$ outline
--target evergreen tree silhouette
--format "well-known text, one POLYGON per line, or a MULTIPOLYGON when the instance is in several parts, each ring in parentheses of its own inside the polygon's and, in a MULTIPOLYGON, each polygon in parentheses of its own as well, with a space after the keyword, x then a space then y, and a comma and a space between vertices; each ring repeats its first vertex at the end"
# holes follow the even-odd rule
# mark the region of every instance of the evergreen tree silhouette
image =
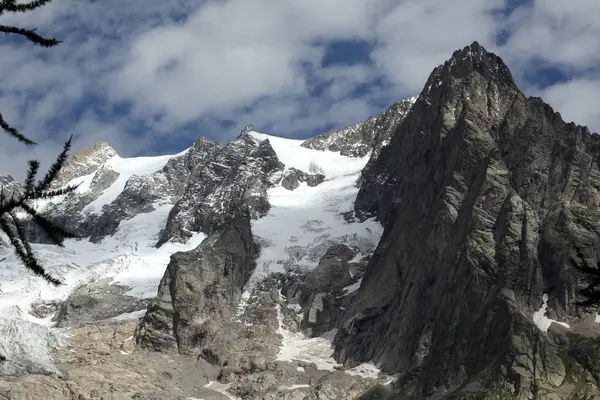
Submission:
MULTIPOLYGON (((26 236, 22 220, 18 214, 24 214, 42 229, 54 244, 62 246, 65 238, 73 238, 75 235, 37 212, 34 204, 35 200, 53 198, 67 194, 75 190, 77 186, 69 186, 54 190, 51 186, 67 159, 71 145, 72 135, 65 144, 63 149, 42 179, 36 182, 36 179, 40 164, 36 159, 28 162, 28 169, 25 181, 21 190, 8 192, 4 187, 0 188, 0 228, 7 236, 17 256, 26 268, 35 274, 44 278, 47 282, 57 285, 63 284, 60 280, 48 274, 36 256, 26 236)), ((58 40, 41 36, 32 29, 26 29, 0 24, 0 33, 24 37, 28 41, 45 48, 53 47, 59 44, 58 40)), ((10 13, 26 13, 37 9, 51 2, 51 0, 38 0, 17 4, 17 0, 0 0, 0 17, 10 13)), ((7 122, 0 112, 0 129, 12 138, 29 147, 37 144, 7 122)))

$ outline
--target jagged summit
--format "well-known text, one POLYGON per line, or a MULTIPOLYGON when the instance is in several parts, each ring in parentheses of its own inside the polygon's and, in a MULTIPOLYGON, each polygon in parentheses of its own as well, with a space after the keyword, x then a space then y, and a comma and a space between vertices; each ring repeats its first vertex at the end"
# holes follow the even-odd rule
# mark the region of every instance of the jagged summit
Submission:
POLYGON ((240 135, 242 135, 247 134, 251 132, 256 131, 253 125, 251 124, 249 124, 241 130, 240 135))
POLYGON ((116 150, 107 142, 93 142, 88 149, 85 148, 78 152, 73 155, 73 159, 80 159, 84 157, 90 157, 109 158, 117 154, 116 150))
POLYGON ((338 152, 342 155, 353 157, 363 157, 369 154, 377 154, 382 146, 387 144, 396 126, 401 122, 411 109, 417 98, 418 97, 410 97, 399 101, 391 106, 382 114, 377 117, 372 117, 353 125, 348 126, 338 130, 321 134, 308 139, 302 143, 303 147, 317 150, 338 152))
POLYGON ((95 142, 90 145, 89 149, 83 149, 73 154, 73 155, 67 162, 62 169, 57 179, 54 183, 54 187, 59 187, 63 186, 75 177, 86 175, 95 171, 108 160, 113 157, 118 155, 117 153, 111 145, 105 142, 95 142))
POLYGON ((473 73, 477 73, 487 80, 492 81, 499 85, 507 86, 519 92, 509 68, 500 57, 493 53, 489 52, 475 40, 472 44, 454 52, 451 58, 434 69, 428 79, 421 96, 425 95, 433 88, 439 87, 444 83, 448 84, 456 80, 461 80, 467 77, 473 73))
POLYGON ((375 161, 363 171, 361 187, 355 203, 355 214, 360 218, 376 216, 384 225, 384 234, 372 258, 355 301, 346 308, 336 337, 338 361, 346 363, 367 361, 403 376, 395 387, 409 399, 541 399, 596 398, 599 392, 597 385, 598 367, 579 355, 597 359, 598 329, 591 336, 585 326, 594 326, 597 310, 580 307, 580 289, 588 285, 578 268, 582 265, 597 265, 600 236, 597 230, 600 178, 599 152, 595 141, 585 129, 566 123, 542 100, 525 96, 516 86, 505 62, 476 43, 461 49, 433 71, 422 94, 375 161))
MULTIPOLYGON (((26 398, 63 399, 66 392, 77 398, 121 397, 166 398, 238 398, 269 399, 314 398, 445 400, 551 399, 563 400, 600 398, 600 332, 596 307, 581 307, 579 291, 590 282, 578 268, 595 266, 600 258, 600 137, 566 122, 543 101, 520 93, 503 61, 474 42, 435 69, 420 97, 397 102, 379 116, 305 141, 259 133, 250 124, 230 143, 216 143, 201 137, 186 151, 169 156, 124 158, 114 155, 99 165, 97 161, 111 155, 111 148, 101 143, 75 157, 70 183, 80 186, 62 201, 36 204, 40 212, 90 240, 67 240, 63 249, 42 244, 48 242, 23 221, 49 270, 65 280, 65 286, 52 292, 15 267, 18 260, 1 245, 0 348, 5 359, 0 365, 0 392, 36 391, 26 398), (68 346, 54 351, 52 322, 69 329, 68 346), (55 377, 56 369, 69 373, 69 388, 55 377), (200 377, 212 380, 204 388, 188 384, 200 377), (2 380, 24 368, 37 373, 2 380), (46 328, 33 330, 31 322, 47 324, 46 328), (166 352, 170 362, 152 351, 166 352), (133 351, 136 344, 151 351, 133 351)), ((0 185, 14 182, 0 175, 0 185)))

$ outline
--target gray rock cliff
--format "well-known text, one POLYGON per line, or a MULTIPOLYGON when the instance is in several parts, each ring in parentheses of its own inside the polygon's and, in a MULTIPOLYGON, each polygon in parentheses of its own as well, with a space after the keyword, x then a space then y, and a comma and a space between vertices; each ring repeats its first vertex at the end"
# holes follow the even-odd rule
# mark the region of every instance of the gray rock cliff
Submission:
POLYGON ((585 128, 566 123, 542 99, 525 97, 514 84, 510 71, 500 58, 473 42, 433 71, 419 98, 374 162, 363 171, 362 185, 355 204, 357 216, 376 216, 385 226, 384 234, 369 264, 357 296, 345 312, 336 340, 336 356, 347 364, 372 360, 385 370, 401 374, 396 386, 399 398, 414 399, 433 398, 472 399, 591 398, 599 394, 596 383, 600 368, 581 355, 599 346, 598 330, 584 328, 594 320, 595 311, 576 306, 583 279, 576 265, 597 266, 600 248, 600 231, 597 227, 600 181, 598 138, 585 128), (541 306, 546 293, 552 318, 571 324, 569 329, 553 323, 547 333, 534 324, 533 315, 541 306))
POLYGON ((387 145, 394 130, 410 110, 416 98, 407 98, 399 101, 391 106, 379 116, 369 118, 354 125, 349 126, 339 130, 318 135, 303 142, 302 146, 307 148, 319 150, 327 150, 335 152, 340 152, 341 155, 352 157, 363 157, 371 153, 376 156, 382 147, 387 145))
POLYGON ((168 350, 176 347, 181 353, 189 353, 204 346, 211 337, 212 333, 211 328, 215 326, 222 320, 232 316, 238 303, 244 286, 255 267, 255 261, 258 251, 253 239, 250 227, 250 219, 248 215, 239 215, 210 235, 195 251, 175 253, 171 257, 171 261, 159 286, 158 293, 140 324, 136 337, 137 342, 142 346, 156 350, 168 350))
POLYGON ((259 218, 266 215, 270 207, 265 191, 272 184, 269 179, 271 174, 283 169, 283 165, 278 159, 268 140, 260 141, 243 131, 235 140, 211 153, 203 163, 196 167, 182 195, 171 210, 166 226, 159 240, 159 245, 171 239, 185 241, 188 232, 192 231, 209 233, 241 212, 248 212, 252 218, 259 218))

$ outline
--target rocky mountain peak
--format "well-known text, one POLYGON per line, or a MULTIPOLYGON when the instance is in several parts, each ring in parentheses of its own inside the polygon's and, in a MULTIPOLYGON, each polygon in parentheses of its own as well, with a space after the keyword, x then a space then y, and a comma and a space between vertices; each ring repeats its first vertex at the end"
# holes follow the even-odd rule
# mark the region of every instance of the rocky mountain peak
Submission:
POLYGON ((63 186, 73 179, 79 177, 95 172, 109 159, 119 154, 106 142, 93 142, 88 149, 85 148, 73 154, 73 156, 66 162, 53 186, 55 187, 59 187, 63 186))
POLYGON ((199 137, 199 138, 195 140, 190 149, 190 150, 198 152, 205 152, 210 150, 216 146, 218 146, 218 144, 204 137, 199 137))
POLYGON ((85 148, 73 154, 73 159, 78 160, 88 159, 90 158, 107 160, 109 158, 118 154, 114 149, 109 143, 105 142, 93 142, 88 149, 85 148))
POLYGON ((425 398, 482 399, 587 398, 593 387, 598 369, 577 355, 587 353, 598 340, 597 331, 587 338, 585 325, 594 323, 596 310, 579 306, 581 288, 587 284, 578 267, 598 264, 600 237, 596 229, 598 218, 600 175, 597 141, 585 129, 566 123, 541 99, 528 98, 515 86, 510 72, 502 60, 475 43, 455 52, 450 60, 434 70, 422 94, 370 168, 363 170, 362 185, 354 206, 358 218, 377 216, 386 229, 370 262, 355 301, 346 310, 336 340, 339 359, 346 363, 370 359, 377 365, 405 376, 396 387, 410 399, 425 398), (574 389, 570 382, 590 383, 592 388, 574 389), (554 322, 540 323, 547 310, 554 322), (521 365, 521 353, 528 361, 521 365))
POLYGON ((255 129, 252 124, 249 124, 241 130, 240 135, 248 134, 249 133, 253 131, 255 131, 255 129))
POLYGON ((478 74, 487 81, 492 81, 497 85, 507 86, 512 88, 518 90, 509 68, 500 57, 493 53, 489 52, 477 42, 473 42, 472 44, 454 52, 451 58, 433 70, 425 86, 425 89, 421 95, 428 94, 434 88, 438 88, 444 84, 460 82, 474 73, 478 74))
POLYGON ((391 106, 378 117, 372 117, 353 125, 334 131, 321 134, 308 139, 302 143, 302 147, 324 151, 340 152, 341 155, 352 157, 364 157, 370 154, 374 157, 378 154, 381 147, 388 143, 393 132, 396 127, 404 118, 408 113, 417 98, 411 97, 399 101, 391 106))

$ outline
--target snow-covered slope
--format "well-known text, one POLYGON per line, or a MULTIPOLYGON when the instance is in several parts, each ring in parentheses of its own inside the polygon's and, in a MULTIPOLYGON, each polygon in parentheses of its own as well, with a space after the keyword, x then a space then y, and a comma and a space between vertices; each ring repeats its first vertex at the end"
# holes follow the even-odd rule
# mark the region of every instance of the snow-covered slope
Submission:
POLYGON ((252 231, 262 246, 258 264, 245 293, 247 297, 254 286, 270 273, 283 272, 294 267, 314 268, 327 249, 334 244, 342 243, 360 248, 361 252, 366 253, 374 249, 382 233, 382 226, 373 220, 368 220, 363 223, 350 223, 344 220, 342 213, 351 211, 358 190, 355 184, 369 156, 358 158, 345 157, 339 153, 315 150, 302 147, 302 141, 281 138, 254 132, 249 133, 260 140, 269 140, 279 159, 289 168, 295 168, 308 173, 323 173, 326 181, 312 188, 304 183, 291 192, 279 184, 269 190, 268 195, 271 208, 266 216, 253 222, 252 231))
POLYGON ((158 248, 154 247, 160 230, 165 223, 170 207, 167 205, 158 207, 150 213, 140 214, 129 220, 122 222, 115 236, 106 238, 99 245, 83 240, 66 239, 64 248, 48 245, 33 245, 34 249, 43 263, 51 274, 62 279, 66 285, 55 287, 41 279, 28 273, 8 248, 0 248, 2 258, 7 257, 0 269, 0 317, 15 316, 46 325, 51 325, 50 318, 38 319, 29 313, 33 304, 66 299, 77 286, 110 277, 116 282, 131 287, 130 294, 142 298, 150 298, 156 295, 157 287, 172 253, 194 249, 206 236, 198 232, 187 244, 168 243, 158 248))
MULTIPOLYGON (((214 196, 230 192, 236 196, 236 178, 231 176, 231 169, 223 167, 229 158, 244 176, 251 177, 251 173, 239 168, 239 163, 247 162, 250 169, 254 168, 257 157, 269 160, 267 147, 272 148, 280 166, 269 172, 271 182, 266 194, 269 205, 268 212, 253 217, 252 232, 261 249, 257 265, 244 291, 240 310, 256 285, 270 274, 298 267, 308 270, 314 269, 325 252, 333 245, 343 243, 359 250, 359 255, 369 254, 375 247, 382 233, 382 227, 371 219, 359 224, 346 215, 352 210, 357 191, 355 182, 370 156, 348 157, 337 152, 302 147, 303 141, 270 136, 251 130, 241 135, 233 145, 233 150, 204 142, 178 154, 156 157, 124 158, 112 153, 108 145, 97 146, 100 150, 79 155, 63 179, 66 185, 80 184, 75 193, 66 198, 37 204, 38 209, 93 231, 96 225, 107 224, 111 228, 100 232, 95 240, 66 240, 64 248, 41 244, 33 246, 50 273, 64 281, 66 285, 54 287, 25 271, 8 247, 0 247, 0 258, 6 257, 0 272, 0 318, 42 325, 54 332, 52 314, 42 319, 30 314, 36 305, 64 301, 77 287, 109 278, 112 282, 129 287, 128 295, 143 299, 154 298, 171 256, 174 252, 193 250, 207 237, 203 232, 190 231, 185 240, 169 240, 156 247, 175 206, 186 215, 194 215, 197 205, 214 196), (290 170, 298 170, 312 176, 324 176, 323 182, 310 186, 304 181, 293 190, 282 186, 282 177, 290 170), (211 172, 210 179, 215 189, 205 185, 202 199, 196 196, 197 188, 207 176, 207 167, 211 172), (204 162, 208 166, 196 174, 192 171, 204 162), (250 153, 240 156, 240 148, 250 153), (92 157, 87 164, 84 157, 92 157)), ((36 343, 41 354, 48 354, 49 343, 60 343, 39 336, 26 338, 30 346, 36 343)), ((22 332, 19 338, 3 344, 2 352, 15 356, 23 337, 22 332)), ((126 313, 119 318, 135 318, 140 312, 126 313)))
POLYGON ((135 175, 148 175, 157 171, 164 167, 171 158, 183 156, 188 151, 186 150, 178 154, 152 157, 123 158, 117 155, 108 160, 105 165, 119 174, 117 180, 95 200, 84 208, 84 212, 88 211, 97 212, 105 205, 113 202, 124 189, 130 178, 135 175))
MULTIPOLYGON (((101 242, 95 244, 85 239, 81 240, 67 239, 64 248, 42 244, 34 244, 33 248, 50 274, 61 279, 66 284, 55 287, 28 272, 22 265, 9 247, 0 246, 0 259, 5 258, 0 269, 0 319, 5 319, 2 326, 9 326, 20 320, 49 327, 53 326, 52 315, 40 319, 31 314, 33 305, 64 301, 77 286, 91 283, 104 278, 112 278, 113 282, 130 287, 129 295, 145 299, 154 297, 171 255, 177 251, 186 251, 195 248, 206 236, 201 233, 195 233, 186 244, 168 242, 159 248, 154 247, 160 231, 164 226, 172 205, 157 201, 147 212, 138 214, 120 223, 115 234, 104 238, 101 242)), ((186 154, 183 152, 172 156, 146 157, 124 159, 116 155, 97 165, 95 171, 91 173, 82 164, 80 169, 85 175, 77 176, 65 184, 80 184, 72 201, 84 198, 89 192, 92 180, 100 168, 108 166, 119 173, 119 178, 101 193, 97 199, 87 206, 90 211, 99 213, 104 205, 110 204, 122 191, 131 177, 149 175, 164 167, 169 160, 186 154)), ((34 349, 40 354, 47 354, 47 345, 60 342, 48 340, 49 334, 42 335, 36 329, 19 329, 19 335, 12 335, 0 344, 0 351, 9 359, 23 359, 23 346, 34 349)), ((40 202, 35 206, 41 211, 54 205, 54 212, 67 211, 68 203, 62 204, 58 198, 52 201, 40 202)), ((45 362, 40 368, 50 373, 54 369, 45 362)), ((7 244, 6 238, 1 236, 2 241, 7 244)))
POLYGON ((350 174, 355 174, 360 172, 368 160, 368 157, 356 158, 343 156, 338 152, 315 150, 301 146, 306 141, 278 137, 261 133, 254 131, 248 133, 253 137, 259 140, 268 140, 281 162, 285 164, 286 168, 295 168, 308 173, 322 173, 329 179, 350 174))

